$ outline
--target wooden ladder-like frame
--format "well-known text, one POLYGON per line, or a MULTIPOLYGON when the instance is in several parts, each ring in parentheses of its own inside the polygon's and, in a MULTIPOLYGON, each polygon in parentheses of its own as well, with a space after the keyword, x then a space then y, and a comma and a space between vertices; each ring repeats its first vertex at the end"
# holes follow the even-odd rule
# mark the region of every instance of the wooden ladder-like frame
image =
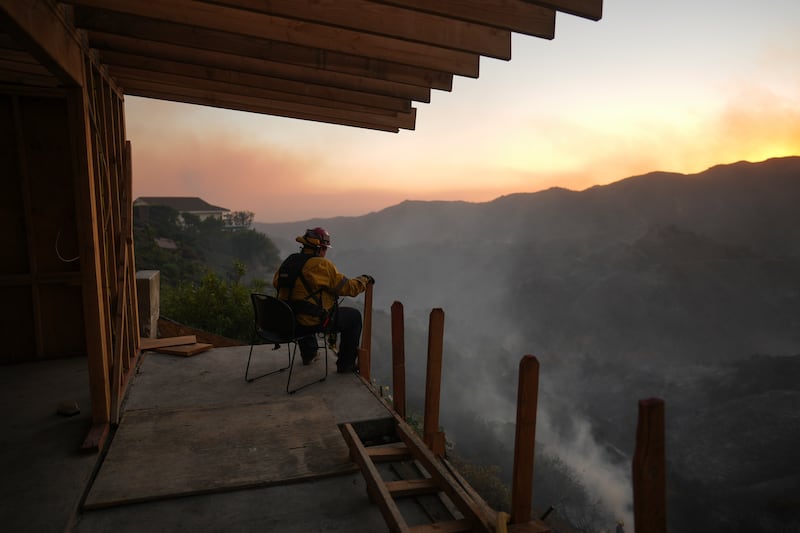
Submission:
POLYGON ((491 511, 482 499, 467 485, 449 471, 449 467, 427 448, 407 423, 395 417, 397 435, 402 442, 391 446, 366 447, 350 423, 344 424, 341 429, 350 450, 351 457, 359 467, 365 479, 369 496, 378 505, 390 531, 419 533, 436 532, 493 531, 491 511), (444 493, 463 516, 451 520, 409 527, 394 499, 436 493, 444 493), (375 463, 414 460, 431 476, 416 479, 393 481, 384 481, 375 463))

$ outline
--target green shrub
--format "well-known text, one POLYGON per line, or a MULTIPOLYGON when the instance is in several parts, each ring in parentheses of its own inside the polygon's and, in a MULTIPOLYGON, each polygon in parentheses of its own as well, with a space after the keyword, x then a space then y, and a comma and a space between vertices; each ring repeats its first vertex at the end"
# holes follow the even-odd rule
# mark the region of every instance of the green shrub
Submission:
POLYGON ((163 315, 178 322, 201 330, 250 343, 252 333, 253 313, 250 298, 250 292, 264 292, 267 288, 264 280, 254 280, 248 286, 239 282, 244 273, 244 266, 240 263, 234 267, 240 275, 230 282, 208 269, 198 283, 180 282, 175 288, 168 285, 162 287, 161 311, 163 315))

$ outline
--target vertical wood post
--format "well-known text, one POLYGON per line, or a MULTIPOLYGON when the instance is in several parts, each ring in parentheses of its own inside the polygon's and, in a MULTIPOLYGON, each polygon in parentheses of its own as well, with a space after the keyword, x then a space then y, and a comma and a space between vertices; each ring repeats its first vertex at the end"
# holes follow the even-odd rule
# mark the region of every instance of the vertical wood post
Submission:
POLYGON ((358 351, 358 362, 359 374, 366 379, 370 380, 371 360, 371 342, 373 294, 373 284, 367 284, 364 300, 364 312, 362 332, 361 347, 358 351), (366 358, 361 354, 366 353, 366 358))
POLYGON ((437 308, 430 312, 429 327, 425 400, 423 432, 423 440, 433 453, 442 456, 445 450, 445 442, 444 433, 439 430, 439 419, 441 384, 444 321, 444 310, 437 308))
POLYGON ((393 364, 393 404, 395 410, 401 418, 405 420, 406 414, 405 366, 404 329, 404 312, 402 303, 395 301, 391 307, 392 360, 393 364))
POLYGON ((665 461, 665 407, 663 399, 651 398, 639 401, 638 423, 636 437, 636 446, 632 467, 634 510, 634 528, 637 533, 666 533, 666 484, 665 461))
POLYGON ((511 516, 510 523, 515 524, 526 523, 531 521, 532 491, 536 421, 538 400, 539 372, 539 361, 532 355, 526 355, 520 360, 517 402, 517 409, 512 488, 511 516))
POLYGON ((96 182, 92 160, 92 137, 89 125, 88 94, 85 86, 68 89, 68 105, 72 144, 71 148, 75 161, 73 169, 76 183, 76 209, 81 262, 82 291, 91 398, 92 420, 96 425, 110 422, 110 385, 109 381, 110 339, 107 317, 108 313, 106 293, 103 281, 100 251, 100 232, 96 201, 96 182))

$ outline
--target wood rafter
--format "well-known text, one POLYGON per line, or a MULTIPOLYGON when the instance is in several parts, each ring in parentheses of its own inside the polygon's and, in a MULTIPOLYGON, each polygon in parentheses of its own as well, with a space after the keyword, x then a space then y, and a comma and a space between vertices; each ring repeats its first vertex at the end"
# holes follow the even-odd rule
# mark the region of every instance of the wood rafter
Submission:
POLYGON ((22 29, 23 43, 16 32, 10 39, 0 30, 0 83, 50 87, 79 80, 81 48, 85 48, 125 94, 235 109, 395 131, 407 128, 416 102, 430 103, 432 90, 451 91, 454 76, 478 77, 481 57, 510 60, 512 32, 544 39, 554 39, 556 17, 559 12, 595 20, 602 16, 603 0, 313 0, 162 0, 155 2, 131 0, 0 0, 0 20, 9 20, 11 29, 22 29), (386 125, 386 116, 393 116, 393 124, 386 125))

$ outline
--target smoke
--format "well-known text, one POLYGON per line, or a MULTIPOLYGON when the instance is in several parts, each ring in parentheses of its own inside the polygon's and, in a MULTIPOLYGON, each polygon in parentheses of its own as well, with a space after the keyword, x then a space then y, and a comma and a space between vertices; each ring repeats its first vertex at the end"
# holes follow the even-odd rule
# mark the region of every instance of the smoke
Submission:
POLYGON ((537 439, 543 453, 555 455, 566 464, 582 483, 591 501, 596 502, 616 520, 622 519, 626 523, 633 523, 632 507, 632 488, 628 465, 615 460, 604 446, 598 443, 592 434, 592 426, 586 419, 574 414, 566 419, 568 424, 554 424, 554 417, 558 416, 545 409, 540 408, 537 417, 537 439))

